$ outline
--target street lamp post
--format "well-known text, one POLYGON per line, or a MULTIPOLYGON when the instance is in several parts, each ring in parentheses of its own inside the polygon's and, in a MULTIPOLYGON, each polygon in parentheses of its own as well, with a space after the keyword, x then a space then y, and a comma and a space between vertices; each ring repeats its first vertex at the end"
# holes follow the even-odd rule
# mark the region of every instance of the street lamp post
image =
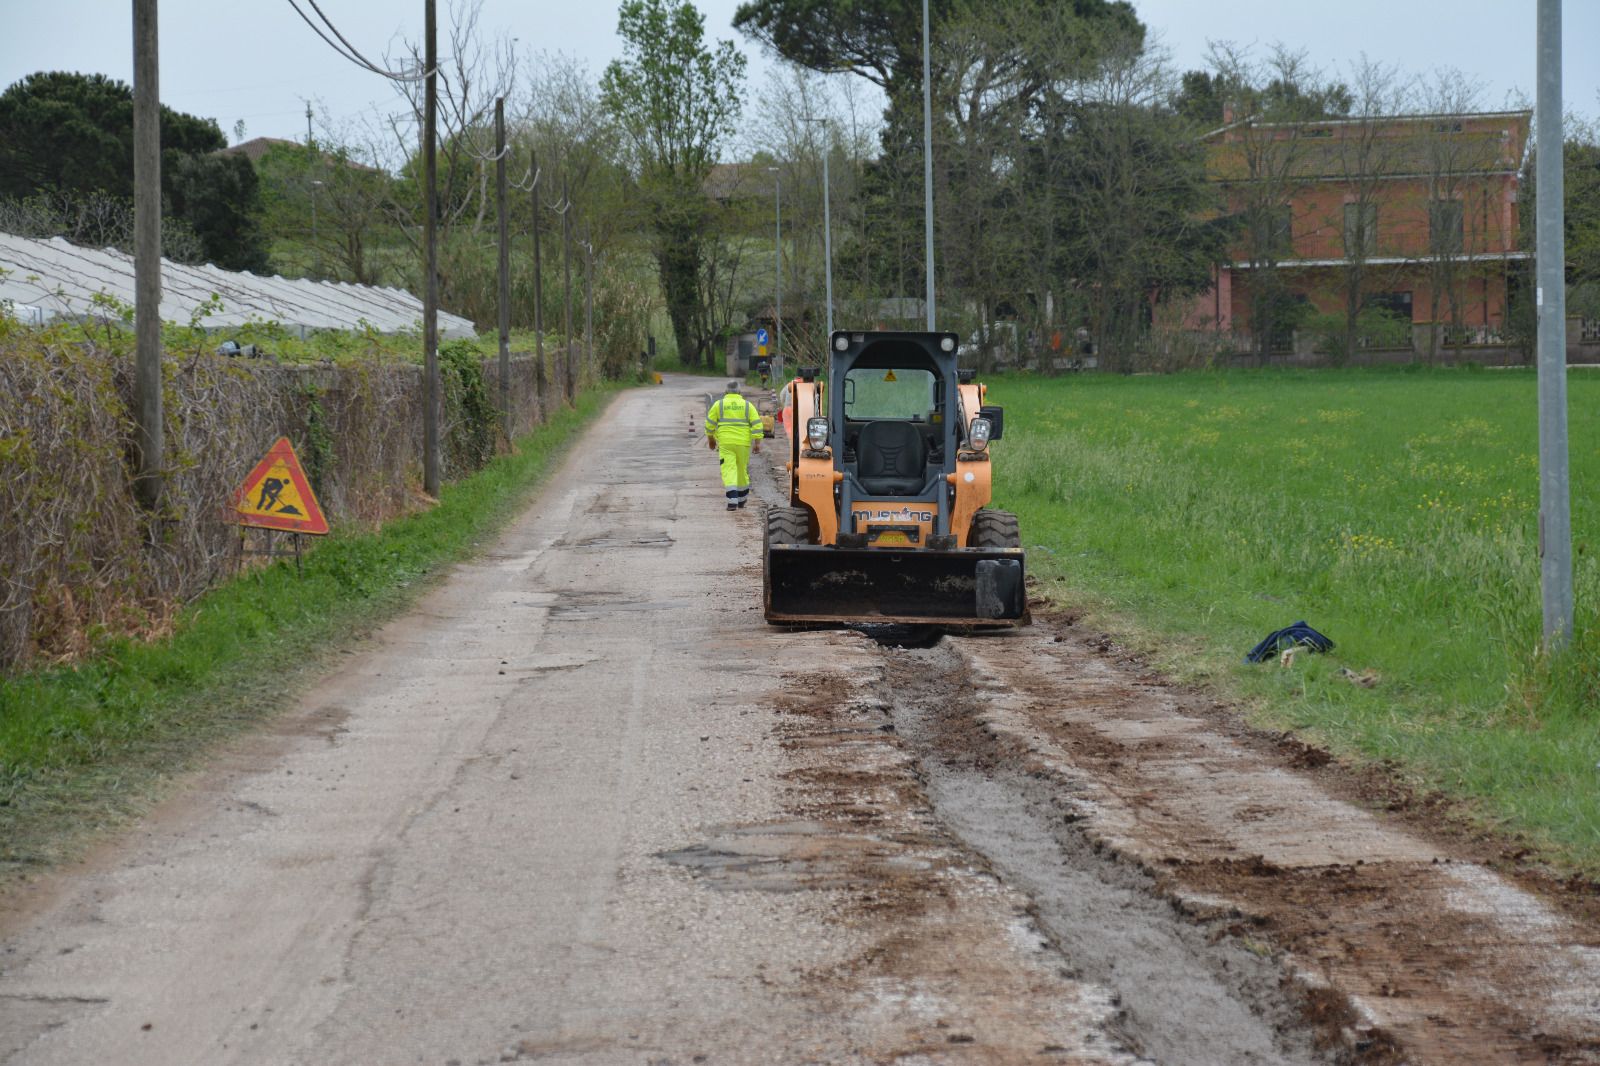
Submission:
POLYGON ((931 332, 935 330, 933 216, 933 186, 929 7, 928 0, 922 0, 923 44, 924 171, 925 183, 925 217, 926 329, 931 332))
MULTIPOLYGON (((826 332, 831 344, 831 336, 834 330, 833 305, 833 292, 831 268, 831 226, 829 164, 830 146, 825 137, 822 153, 823 173, 825 269, 826 332)), ((806 121, 813 124, 822 123, 826 129, 826 119, 809 117, 806 121)))
POLYGON ((781 243, 781 173, 779 167, 767 167, 768 171, 774 173, 775 191, 775 308, 776 324, 774 356, 772 362, 771 380, 780 380, 782 373, 783 346, 783 323, 781 293, 782 248, 781 243))

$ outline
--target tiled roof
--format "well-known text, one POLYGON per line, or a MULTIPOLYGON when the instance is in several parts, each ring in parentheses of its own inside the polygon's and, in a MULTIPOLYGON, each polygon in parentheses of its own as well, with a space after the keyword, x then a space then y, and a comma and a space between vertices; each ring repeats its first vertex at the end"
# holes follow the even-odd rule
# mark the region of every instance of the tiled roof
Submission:
POLYGON ((1528 130, 1528 113, 1513 112, 1490 115, 1399 116, 1376 120, 1378 134, 1363 147, 1364 125, 1352 120, 1276 124, 1239 122, 1208 135, 1207 168, 1213 180, 1243 181, 1252 179, 1250 154, 1259 152, 1269 170, 1282 170, 1287 177, 1307 181, 1344 179, 1368 171, 1387 177, 1415 176, 1446 171, 1458 174, 1508 172, 1519 169, 1528 130))

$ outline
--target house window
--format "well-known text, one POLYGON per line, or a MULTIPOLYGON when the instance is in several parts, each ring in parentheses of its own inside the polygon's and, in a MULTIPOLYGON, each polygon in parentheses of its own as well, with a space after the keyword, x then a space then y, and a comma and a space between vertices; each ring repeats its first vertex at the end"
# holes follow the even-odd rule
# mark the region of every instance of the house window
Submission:
POLYGON ((1292 231, 1292 209, 1290 205, 1252 205, 1235 218, 1247 237, 1249 254, 1253 258, 1284 258, 1293 254, 1292 231))
POLYGON ((1373 203, 1362 204, 1351 203, 1344 205, 1344 247, 1348 257, 1373 255, 1376 249, 1377 219, 1377 205, 1373 203))
POLYGON ((1461 202, 1454 200, 1433 200, 1429 207, 1430 237, 1430 249, 1436 253, 1460 253, 1463 248, 1463 211, 1461 202))
POLYGON ((1407 323, 1412 322, 1413 308, 1413 294, 1409 291, 1402 292, 1374 293, 1366 296, 1363 300, 1363 309, 1376 309, 1381 310, 1407 323))
POLYGON ((1273 207, 1268 218, 1268 247, 1274 255, 1287 256, 1293 253, 1292 223, 1293 215, 1291 206, 1286 204, 1273 207))

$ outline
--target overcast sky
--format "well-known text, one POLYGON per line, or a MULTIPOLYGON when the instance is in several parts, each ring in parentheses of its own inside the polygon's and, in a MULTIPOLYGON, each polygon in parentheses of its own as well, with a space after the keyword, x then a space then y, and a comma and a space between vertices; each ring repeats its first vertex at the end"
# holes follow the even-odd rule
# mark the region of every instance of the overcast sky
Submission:
MULTIPOLYGON (((1499 108, 1519 94, 1531 103, 1535 76, 1534 0, 1341 0, 1332 4, 1291 0, 1133 0, 1141 18, 1166 44, 1180 69, 1202 67, 1209 39, 1264 47, 1276 41, 1307 50, 1313 63, 1336 75, 1361 53, 1415 73, 1452 65, 1484 83, 1484 107, 1499 108)), ((170 107, 215 119, 229 136, 242 119, 247 135, 304 139, 307 96, 336 120, 373 107, 392 110, 395 100, 386 82, 340 58, 305 26, 285 0, 160 0, 162 97, 170 107)), ((131 81, 130 2, 124 0, 0 0, 0 86, 35 71, 57 69, 102 73, 131 81)), ((563 51, 586 61, 595 75, 618 53, 613 0, 556 3, 545 0, 483 0, 483 30, 518 38, 520 47, 563 51)), ((1566 107, 1592 117, 1600 113, 1600 1, 1565 0, 1564 97, 1566 107)), ((360 49, 375 59, 399 33, 415 36, 421 27, 421 0, 320 0, 323 9, 360 49)), ((771 77, 775 66, 730 27, 737 0, 698 0, 712 36, 735 39, 750 55, 753 78, 771 77)))

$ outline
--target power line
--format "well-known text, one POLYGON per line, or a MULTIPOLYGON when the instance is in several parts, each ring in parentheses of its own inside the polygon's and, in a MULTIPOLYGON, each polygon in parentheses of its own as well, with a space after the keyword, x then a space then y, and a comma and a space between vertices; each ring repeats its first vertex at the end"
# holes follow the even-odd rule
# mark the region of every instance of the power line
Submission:
POLYGON ((329 37, 317 23, 300 8, 296 0, 288 0, 289 4, 300 17, 325 43, 343 58, 371 72, 397 82, 410 83, 421 81, 428 77, 433 71, 424 70, 408 74, 403 74, 387 70, 373 63, 362 55, 337 28, 321 9, 314 0, 307 1, 339 43, 329 37))
POLYGON ((345 46, 349 53, 370 69, 393 78, 395 75, 387 73, 359 52, 347 37, 343 35, 320 7, 316 0, 307 0, 311 7, 333 33, 345 46))

